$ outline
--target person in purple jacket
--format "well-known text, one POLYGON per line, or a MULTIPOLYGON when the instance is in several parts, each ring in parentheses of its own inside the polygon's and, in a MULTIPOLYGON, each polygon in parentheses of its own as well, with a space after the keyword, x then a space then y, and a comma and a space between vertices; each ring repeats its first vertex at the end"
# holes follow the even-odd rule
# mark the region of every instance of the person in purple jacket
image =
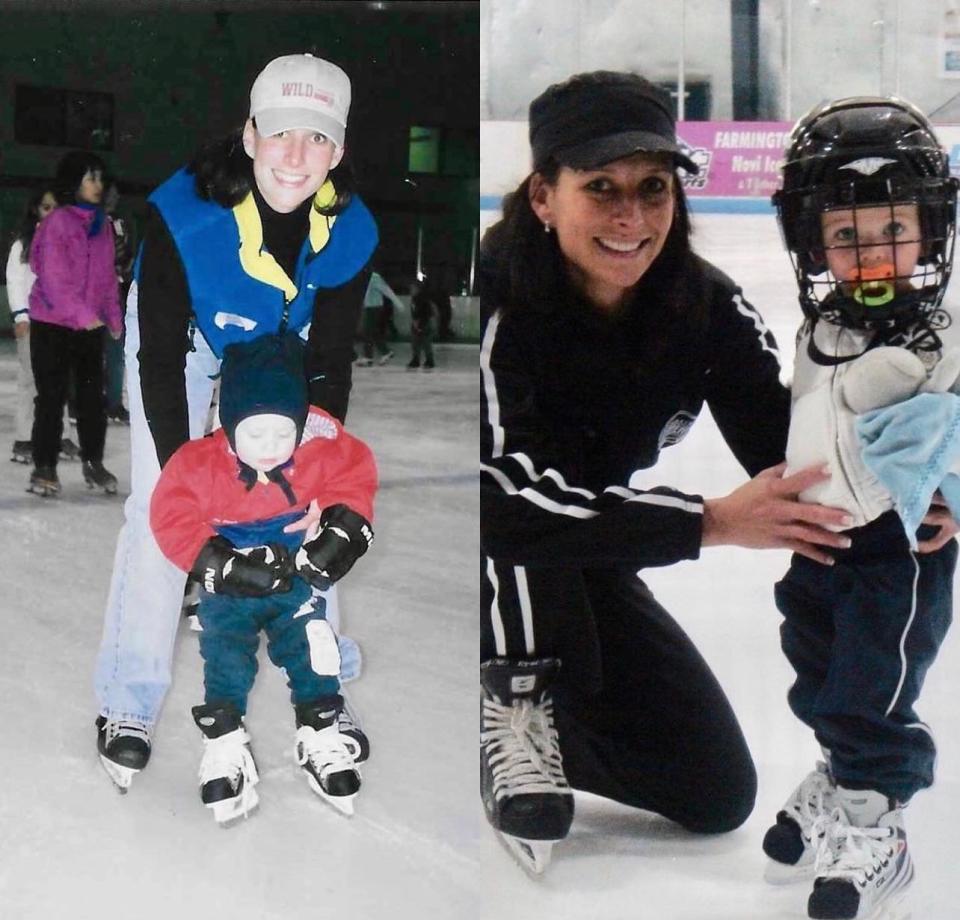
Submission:
POLYGON ((76 381, 77 427, 84 480, 90 488, 97 487, 115 494, 118 480, 102 466, 106 429, 102 362, 104 330, 117 339, 121 334, 121 313, 115 273, 113 232, 101 206, 105 165, 95 154, 74 150, 60 159, 56 174, 57 198, 63 204, 39 226, 31 246, 30 265, 37 278, 28 300, 31 325, 31 363, 37 390, 32 438, 33 469, 28 490, 43 496, 58 495, 60 488, 57 469, 69 375, 73 372, 76 381))

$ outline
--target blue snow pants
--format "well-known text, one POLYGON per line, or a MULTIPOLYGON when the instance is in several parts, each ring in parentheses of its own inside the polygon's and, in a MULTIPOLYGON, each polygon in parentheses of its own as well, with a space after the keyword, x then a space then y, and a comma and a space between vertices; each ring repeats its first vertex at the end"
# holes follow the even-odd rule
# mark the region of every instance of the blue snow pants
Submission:
POLYGON ((956 540, 931 555, 911 552, 896 513, 889 512, 864 527, 846 532, 853 540, 851 548, 837 552, 834 566, 824 566, 796 554, 775 591, 776 605, 785 618, 781 626, 781 645, 797 676, 787 698, 795 715, 814 730, 818 742, 830 753, 833 774, 840 785, 853 789, 872 789, 905 804, 917 790, 932 785, 936 749, 932 733, 914 710, 925 676, 947 632, 952 616, 952 580, 957 558, 956 540))
POLYGON ((247 699, 256 675, 260 630, 266 633, 268 654, 274 664, 284 670, 294 706, 339 693, 340 656, 336 635, 325 617, 325 599, 302 578, 294 578, 290 591, 259 598, 240 598, 202 592, 198 612, 202 630, 199 635, 200 652, 204 662, 205 703, 211 704, 232 703, 242 716, 246 711, 247 699))

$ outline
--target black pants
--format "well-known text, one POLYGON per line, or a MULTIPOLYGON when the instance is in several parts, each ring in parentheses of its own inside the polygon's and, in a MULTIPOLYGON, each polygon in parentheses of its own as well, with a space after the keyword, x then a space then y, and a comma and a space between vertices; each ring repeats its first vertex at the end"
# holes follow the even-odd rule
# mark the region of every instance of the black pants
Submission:
MULTIPOLYGON (((690 639, 632 571, 605 569, 576 573, 593 615, 590 629, 572 622, 560 627, 565 635, 557 638, 544 621, 534 654, 511 638, 519 634, 508 624, 499 642, 507 641, 507 657, 528 658, 560 653, 562 661, 574 654, 578 636, 588 645, 594 636, 599 654, 599 688, 585 689, 587 682, 565 680, 554 692, 555 717, 566 776, 572 787, 660 814, 695 832, 723 832, 741 825, 752 811, 756 793, 756 772, 741 729, 723 690, 690 639)), ((544 596, 564 581, 562 574, 525 571, 523 580, 535 621, 544 596)), ((497 566, 497 592, 511 610, 508 567, 497 566)), ((483 615, 481 658, 494 657, 490 617, 483 615)))
POLYGON ((836 564, 828 568, 796 555, 776 591, 777 605, 785 619, 781 627, 782 648, 798 676, 787 697, 794 714, 812 728, 820 744, 831 752, 831 768, 838 782, 848 788, 877 790, 904 803, 918 790, 932 785, 936 749, 932 734, 914 710, 926 674, 946 634, 952 618, 952 578, 958 553, 955 540, 934 554, 912 553, 894 511, 851 533, 853 547, 837 554, 836 564))
POLYGON ((67 398, 69 380, 72 372, 76 389, 77 430, 82 460, 102 461, 105 441, 106 423, 103 389, 103 327, 92 330, 78 331, 54 324, 32 321, 30 339, 31 363, 37 391, 32 436, 34 465, 56 468, 63 428, 63 413, 67 398))

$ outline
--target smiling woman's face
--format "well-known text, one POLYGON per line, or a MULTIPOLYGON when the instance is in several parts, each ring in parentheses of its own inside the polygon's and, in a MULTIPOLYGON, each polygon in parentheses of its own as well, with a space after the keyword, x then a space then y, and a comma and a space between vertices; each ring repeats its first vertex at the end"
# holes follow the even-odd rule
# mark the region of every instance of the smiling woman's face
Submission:
POLYGON ((673 221, 675 206, 673 184, 676 180, 669 160, 645 154, 639 154, 590 170, 576 170, 562 166, 553 185, 535 173, 530 186, 530 201, 534 212, 556 232, 558 245, 567 263, 573 282, 591 303, 604 310, 616 309, 662 251, 673 221))

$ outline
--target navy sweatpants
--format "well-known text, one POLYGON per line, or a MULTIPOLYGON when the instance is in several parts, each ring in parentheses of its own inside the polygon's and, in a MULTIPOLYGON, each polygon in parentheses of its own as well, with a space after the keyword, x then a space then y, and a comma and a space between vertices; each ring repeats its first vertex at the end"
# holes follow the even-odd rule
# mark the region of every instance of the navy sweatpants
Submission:
POLYGON ((889 512, 865 527, 848 532, 854 542, 849 550, 837 551, 835 566, 822 566, 796 554, 786 575, 775 587, 776 604, 784 618, 781 628, 782 648, 798 676, 787 697, 794 714, 813 729, 820 744, 830 751, 832 769, 838 784, 854 789, 874 789, 905 804, 917 790, 932 785, 935 746, 932 734, 914 710, 927 671, 936 656, 952 619, 952 579, 957 557, 957 542, 952 540, 935 554, 912 553, 895 512, 889 512))
POLYGON ((199 640, 201 655, 204 661, 205 702, 209 704, 232 703, 242 715, 246 712, 247 698, 257 671, 257 654, 260 630, 266 632, 268 653, 272 662, 285 671, 294 706, 339 693, 340 656, 336 636, 325 618, 325 599, 301 578, 294 578, 290 591, 261 598, 240 598, 202 592, 198 613, 202 629, 199 640))

